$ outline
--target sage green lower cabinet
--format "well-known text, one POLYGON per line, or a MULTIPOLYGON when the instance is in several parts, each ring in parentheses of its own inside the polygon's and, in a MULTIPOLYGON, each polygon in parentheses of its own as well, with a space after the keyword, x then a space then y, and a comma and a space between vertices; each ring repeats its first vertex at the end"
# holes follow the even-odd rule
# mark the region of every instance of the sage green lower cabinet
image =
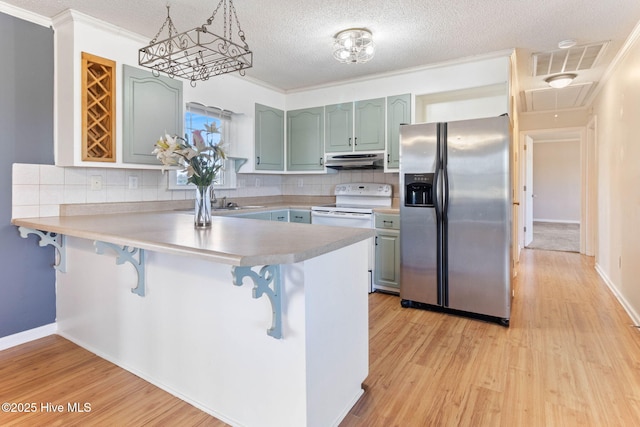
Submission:
POLYGON ((376 214, 375 219, 376 228, 375 245, 374 289, 375 287, 394 292, 399 292, 400 284, 400 228, 399 215, 380 214, 376 214))
POLYGON ((324 107, 317 107, 304 109, 287 111, 287 170, 294 171, 324 170, 324 107))
POLYGON ((311 224, 311 215, 309 210, 299 209, 280 209, 278 210, 266 211, 247 213, 238 213, 231 216, 238 217, 256 219, 271 221, 304 223, 311 224))
POLYGON ((293 210, 293 209, 289 211, 289 221, 291 222, 311 224, 311 212, 308 210, 293 210))
POLYGON ((260 212, 248 213, 233 215, 234 216, 245 218, 264 220, 271 220, 271 212, 266 211, 268 212, 260 212))
POLYGON ((255 170, 271 170, 284 171, 284 111, 271 107, 255 103, 255 170))
POLYGON ((289 221, 289 211, 287 210, 278 210, 276 211, 271 211, 270 214, 270 220, 272 221, 287 222, 289 221))

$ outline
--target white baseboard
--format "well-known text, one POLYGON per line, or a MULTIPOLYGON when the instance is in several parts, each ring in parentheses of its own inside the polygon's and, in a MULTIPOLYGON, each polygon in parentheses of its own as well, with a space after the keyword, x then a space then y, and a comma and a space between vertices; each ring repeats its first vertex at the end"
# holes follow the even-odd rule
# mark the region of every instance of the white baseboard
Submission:
POLYGON ((640 316, 628 302, 624 297, 619 291, 615 285, 608 277, 600 265, 596 263, 595 268, 598 273, 601 277, 632 320, 633 324, 637 326, 640 325, 640 316))
POLYGON ((538 222, 557 223, 576 224, 580 224, 580 221, 567 220, 551 219, 541 219, 535 218, 534 217, 533 222, 538 222))
POLYGON ((52 323, 47 325, 46 325, 22 332, 4 337, 0 338, 0 351, 19 345, 45 337, 57 333, 57 323, 52 323))

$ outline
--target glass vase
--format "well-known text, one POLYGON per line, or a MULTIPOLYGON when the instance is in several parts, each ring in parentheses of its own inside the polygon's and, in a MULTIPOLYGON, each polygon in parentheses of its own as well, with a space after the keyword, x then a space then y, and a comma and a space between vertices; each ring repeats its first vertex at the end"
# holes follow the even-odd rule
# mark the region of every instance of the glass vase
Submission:
POLYGON ((195 228, 207 228, 211 227, 211 218, 212 214, 211 203, 211 186, 196 186, 195 211, 194 224, 195 228))

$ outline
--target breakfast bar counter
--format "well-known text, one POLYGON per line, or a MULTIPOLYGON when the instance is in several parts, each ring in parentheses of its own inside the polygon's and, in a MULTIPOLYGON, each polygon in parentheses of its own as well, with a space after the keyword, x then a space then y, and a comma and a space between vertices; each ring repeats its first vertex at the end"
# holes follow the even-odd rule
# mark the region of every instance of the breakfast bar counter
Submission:
POLYGON ((211 229, 194 229, 192 215, 176 212, 141 213, 13 219, 23 237, 37 236, 42 246, 49 244, 56 247, 56 301, 58 334, 132 372, 231 425, 254 426, 337 426, 363 392, 361 385, 368 373, 368 299, 367 246, 372 230, 213 216, 211 229))
POLYGON ((96 240, 178 255, 185 255, 236 266, 250 266, 262 264, 284 264, 298 262, 323 254, 371 237, 373 233, 369 230, 357 229, 338 229, 334 227, 318 226, 309 227, 307 224, 254 221, 226 216, 213 216, 211 229, 194 229, 192 213, 165 211, 163 212, 71 216, 15 219, 11 222, 15 225, 81 238, 96 240))

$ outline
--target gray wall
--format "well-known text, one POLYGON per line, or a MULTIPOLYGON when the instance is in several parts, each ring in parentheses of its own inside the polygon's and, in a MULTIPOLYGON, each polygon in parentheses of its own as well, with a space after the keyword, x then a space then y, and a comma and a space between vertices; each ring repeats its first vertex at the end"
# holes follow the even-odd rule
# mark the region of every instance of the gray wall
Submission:
POLYGON ((15 226, 10 224, 11 212, 12 163, 53 164, 53 62, 53 30, 0 13, 0 96, 0 330, 0 337, 6 336, 55 322, 55 274, 51 266, 54 261, 54 253, 51 247, 40 248, 37 244, 38 239, 32 235, 27 240, 20 237, 15 226))

